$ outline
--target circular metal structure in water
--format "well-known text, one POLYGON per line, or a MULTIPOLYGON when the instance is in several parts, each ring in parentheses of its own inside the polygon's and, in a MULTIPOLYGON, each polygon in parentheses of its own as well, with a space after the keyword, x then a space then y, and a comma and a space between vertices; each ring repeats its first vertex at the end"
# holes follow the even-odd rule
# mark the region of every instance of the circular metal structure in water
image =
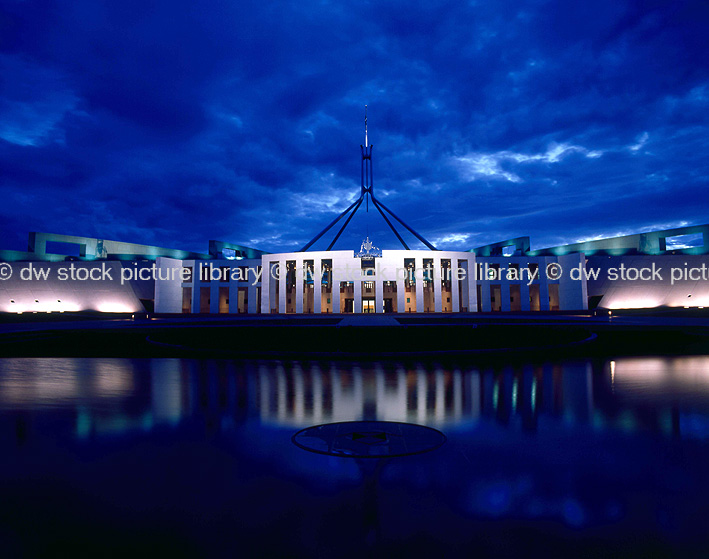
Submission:
POLYGON ((304 450, 332 456, 355 458, 383 458, 405 456, 427 452, 439 448, 446 440, 446 435, 435 429, 417 424, 381 421, 351 421, 325 424, 306 428, 294 434, 292 438, 293 443, 304 450))

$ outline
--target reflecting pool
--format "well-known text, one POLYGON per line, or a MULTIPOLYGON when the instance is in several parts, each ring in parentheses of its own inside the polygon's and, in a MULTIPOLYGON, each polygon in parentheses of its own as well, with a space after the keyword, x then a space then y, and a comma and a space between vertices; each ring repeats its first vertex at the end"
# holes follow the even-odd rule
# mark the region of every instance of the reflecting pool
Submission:
MULTIPOLYGON (((451 367, 430 363, 246 362, 222 360, 21 358, 0 360, 0 541, 5 556, 91 555, 97 557, 155 554, 220 557, 248 554, 291 556, 377 554, 512 556, 709 556, 709 356, 686 357, 644 357, 451 367), (430 452, 370 460, 308 452, 291 441, 294 434, 311 426, 350 421, 407 423, 430 427, 444 433, 446 442, 430 452)), ((380 444, 379 435, 370 428, 353 435, 359 444, 380 444)))

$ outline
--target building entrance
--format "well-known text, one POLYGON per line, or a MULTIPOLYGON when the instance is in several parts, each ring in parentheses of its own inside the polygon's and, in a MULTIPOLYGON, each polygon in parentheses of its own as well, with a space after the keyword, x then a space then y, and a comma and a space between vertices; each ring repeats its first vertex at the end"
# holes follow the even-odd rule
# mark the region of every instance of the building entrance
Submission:
POLYGON ((344 301, 344 313, 353 313, 354 311, 354 299, 350 298, 345 298, 344 301))

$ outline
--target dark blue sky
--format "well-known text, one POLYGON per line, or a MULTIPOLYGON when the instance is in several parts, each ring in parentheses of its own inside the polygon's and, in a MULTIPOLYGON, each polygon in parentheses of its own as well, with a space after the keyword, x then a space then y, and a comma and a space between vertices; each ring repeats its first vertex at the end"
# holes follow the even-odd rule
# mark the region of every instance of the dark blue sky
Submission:
MULTIPOLYGON (((25 248, 27 231, 49 231, 205 251, 209 238, 237 242, 272 251, 298 249, 358 196, 364 105, 369 104, 370 141, 374 144, 374 184, 380 199, 440 248, 462 249, 529 234, 534 248, 597 237, 709 222, 709 3, 702 1, 598 1, 358 2, 193 2, 0 0, 0 232, 3 248, 25 248)), ((367 231, 380 248, 398 248, 382 219, 371 209, 354 220, 336 248, 356 249, 367 231)))

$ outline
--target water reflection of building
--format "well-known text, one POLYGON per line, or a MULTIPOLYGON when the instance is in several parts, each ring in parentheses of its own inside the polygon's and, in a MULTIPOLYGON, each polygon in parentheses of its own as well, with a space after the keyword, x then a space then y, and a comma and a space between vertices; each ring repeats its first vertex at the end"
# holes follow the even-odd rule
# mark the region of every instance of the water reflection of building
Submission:
POLYGON ((79 438, 176 427, 186 422, 203 424, 210 432, 225 431, 247 424, 293 429, 327 422, 374 419, 431 425, 447 430, 484 423, 528 431, 541 431, 583 424, 595 429, 623 431, 644 430, 674 436, 709 438, 709 420, 705 419, 709 393, 709 357, 628 358, 594 364, 588 361, 534 366, 452 369, 433 366, 307 364, 244 364, 230 361, 162 359, 144 360, 102 359, 0 359, 0 411, 3 417, 17 417, 17 432, 30 437, 34 418, 51 415, 51 422, 43 421, 44 429, 70 432, 79 438))
POLYGON ((344 372, 334 366, 325 369, 315 366, 305 369, 297 365, 287 372, 281 365, 275 368, 261 367, 255 379, 258 387, 260 416, 263 421, 296 425, 307 425, 353 419, 372 419, 421 423, 434 423, 453 422, 478 414, 477 385, 470 385, 470 375, 464 375, 458 370, 450 371, 436 370, 430 373, 421 368, 407 370, 401 367, 389 372, 380 367, 368 371, 356 366, 344 372))
POLYGON ((669 400, 698 398, 705 400, 709 390, 709 358, 705 356, 684 356, 682 357, 634 357, 617 359, 608 363, 607 372, 611 377, 614 391, 625 398, 630 398, 643 400, 652 395, 653 399, 662 398, 669 400))
POLYGON ((681 356, 677 357, 635 357, 619 358, 604 364, 596 390, 605 394, 604 420, 608 423, 629 432, 644 430, 661 433, 668 436, 709 440, 709 356, 681 356), (612 398, 606 393, 610 390, 612 398))
POLYGON ((398 421, 440 426, 473 421, 483 416, 493 417, 505 424, 518 417, 525 427, 535 427, 539 414, 563 415, 573 420, 587 421, 590 416, 593 403, 590 365, 583 364, 576 367, 546 366, 479 370, 469 370, 415 367, 406 369, 402 365, 386 371, 382 366, 371 369, 356 366, 344 371, 334 366, 323 368, 316 365, 305 369, 298 364, 287 370, 282 366, 269 367, 263 364, 252 380, 257 385, 258 399, 256 403, 261 420, 268 423, 298 426, 349 420, 376 420, 398 421))
POLYGON ((0 406, 37 408, 77 404, 91 400, 97 397, 117 398, 128 397, 135 393, 136 383, 134 363, 129 360, 116 359, 28 358, 0 359, 0 406))

